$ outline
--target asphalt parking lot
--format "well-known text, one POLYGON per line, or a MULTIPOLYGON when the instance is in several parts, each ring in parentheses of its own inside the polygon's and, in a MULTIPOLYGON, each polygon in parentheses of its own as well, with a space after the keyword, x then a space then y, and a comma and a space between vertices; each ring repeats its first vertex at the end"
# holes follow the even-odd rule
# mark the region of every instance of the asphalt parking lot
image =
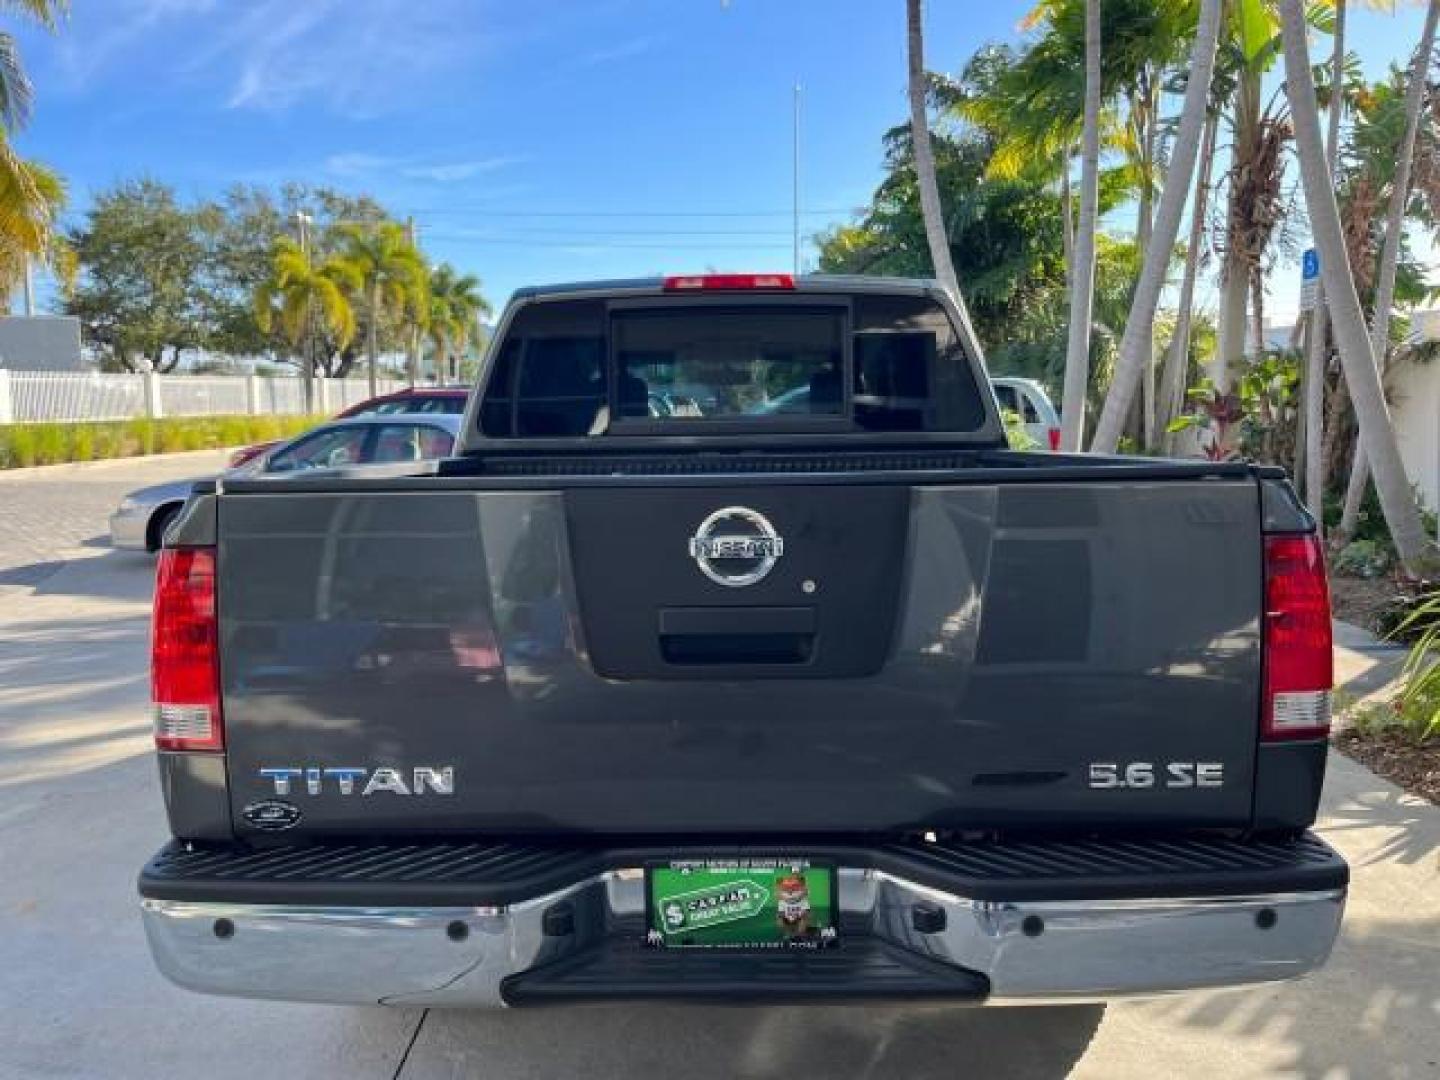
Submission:
MULTIPOLYGON (((107 549, 104 518, 124 492, 135 486, 212 470, 220 459, 214 454, 0 474, 0 880, 0 1077, 461 1077, 964 1077, 1138 1077, 1177 1076, 1370 1078, 1440 1076, 1440 810, 1406 796, 1345 758, 1333 756, 1320 831, 1350 859, 1355 876, 1343 936, 1327 969, 1302 983, 1091 1007, 972 1010, 924 1008, 663 1008, 474 1013, 278 1005, 200 997, 169 986, 151 968, 136 911, 134 873, 167 835, 149 751, 146 661, 151 558, 107 549)), ((1348 635, 1339 657, 1341 677, 1372 688, 1392 656, 1348 635)))

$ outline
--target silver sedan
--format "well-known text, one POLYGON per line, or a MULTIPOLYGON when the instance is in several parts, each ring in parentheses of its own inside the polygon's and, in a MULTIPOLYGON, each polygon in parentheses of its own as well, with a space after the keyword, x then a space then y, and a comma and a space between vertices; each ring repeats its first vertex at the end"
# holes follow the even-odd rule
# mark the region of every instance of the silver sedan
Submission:
MULTIPOLYGON (((449 414, 424 414, 411 416, 379 415, 332 421, 278 444, 253 460, 219 475, 229 478, 433 459, 451 455, 463 417, 449 414)), ((142 488, 127 495, 110 518, 111 542, 115 548, 156 551, 195 483, 214 477, 201 477, 142 488)))

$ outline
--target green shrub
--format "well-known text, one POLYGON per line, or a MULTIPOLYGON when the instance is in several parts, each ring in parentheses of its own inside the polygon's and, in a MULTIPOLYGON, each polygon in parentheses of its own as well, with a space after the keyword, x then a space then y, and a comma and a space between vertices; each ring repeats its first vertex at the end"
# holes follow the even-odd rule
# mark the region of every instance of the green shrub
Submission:
POLYGON ((1404 735, 1418 744, 1440 736, 1440 678, 1435 678, 1412 693, 1408 690, 1390 701, 1362 706, 1349 713, 1349 723, 1357 730, 1368 735, 1393 731, 1404 735))
POLYGON ((36 464, 57 464, 68 460, 68 425, 58 424, 46 424, 39 427, 36 440, 36 464))
POLYGON ((1334 556, 1333 567, 1336 572, 1350 576, 1368 579, 1379 578, 1390 569, 1394 562, 1393 548, 1375 539, 1357 539, 1346 545, 1334 556))
POLYGON ((71 460, 81 462, 93 460, 95 456, 95 433, 93 425, 79 424, 73 429, 71 443, 71 460))
POLYGON ((10 429, 11 435, 9 442, 10 451, 7 456, 11 458, 13 467, 27 467, 37 464, 37 441, 38 433, 35 427, 28 425, 10 429))
MULTIPOLYGON (((1370 483, 1367 487, 1356 521, 1352 542, 1370 541, 1388 556, 1390 566, 1396 562, 1396 554, 1391 536, 1374 485, 1370 483)), ((1343 512, 1343 494, 1330 494, 1324 499, 1323 516, 1326 532, 1331 534, 1338 528, 1343 512)), ((1422 506, 1417 492, 1416 501, 1420 508, 1422 520, 1427 535, 1435 535, 1437 528, 1436 514, 1422 506)))

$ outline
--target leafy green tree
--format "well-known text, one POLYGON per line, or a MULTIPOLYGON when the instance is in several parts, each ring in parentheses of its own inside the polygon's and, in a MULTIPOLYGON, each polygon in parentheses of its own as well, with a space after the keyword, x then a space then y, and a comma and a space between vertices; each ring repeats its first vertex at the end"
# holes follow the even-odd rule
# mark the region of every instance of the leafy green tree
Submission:
MULTIPOLYGON (((1009 330, 1034 294, 1064 282, 1064 255, 1058 199, 1045 180, 1029 173, 1012 178, 998 178, 988 174, 997 141, 989 132, 972 125, 952 133, 932 133, 938 184, 947 212, 947 232, 953 260, 964 276, 967 303, 981 341, 996 347, 1010 340, 1009 330)), ((929 273, 930 260, 911 156, 909 127, 897 127, 885 136, 885 176, 860 220, 818 236, 822 272, 923 276, 929 273)))
POLYGON ((77 286, 62 304, 66 313, 79 318, 86 342, 102 350, 110 363, 126 370, 171 371, 179 361, 180 351, 208 343, 210 308, 204 290, 198 288, 206 255, 195 213, 180 206, 171 187, 151 179, 127 182, 97 196, 82 225, 71 230, 67 239, 81 268, 77 286))
MULTIPOLYGON (((208 255, 204 272, 204 288, 213 306, 214 348, 237 354, 256 355, 287 351, 287 342, 274 323, 268 332, 256 320, 253 298, 258 288, 273 276, 273 255, 279 240, 296 237, 299 216, 304 215, 309 247, 319 262, 341 253, 344 243, 341 226, 367 226, 390 220, 385 208, 370 197, 288 182, 277 191, 251 185, 236 185, 221 198, 202 209, 208 255)), ((345 376, 359 358, 357 340, 369 334, 364 310, 357 312, 358 332, 342 342, 323 330, 317 331, 314 361, 318 370, 331 377, 345 376)))

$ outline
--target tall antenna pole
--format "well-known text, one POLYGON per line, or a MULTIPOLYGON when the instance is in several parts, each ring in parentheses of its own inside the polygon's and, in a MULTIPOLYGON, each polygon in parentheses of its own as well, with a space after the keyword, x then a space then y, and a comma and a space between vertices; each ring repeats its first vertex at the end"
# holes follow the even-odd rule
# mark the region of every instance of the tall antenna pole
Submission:
MULTIPOLYGON (((421 348, 419 316, 417 312, 417 317, 411 328, 410 356, 408 365, 408 379, 410 387, 414 388, 420 376, 421 354, 421 348)), ((407 216, 406 227, 409 244, 418 251, 419 247, 419 239, 417 227, 414 216, 407 216)))
POLYGON ((798 82, 794 85, 793 104, 793 158, 792 162, 793 200, 793 273, 798 276, 801 272, 800 257, 800 133, 801 111, 801 87, 798 82))

